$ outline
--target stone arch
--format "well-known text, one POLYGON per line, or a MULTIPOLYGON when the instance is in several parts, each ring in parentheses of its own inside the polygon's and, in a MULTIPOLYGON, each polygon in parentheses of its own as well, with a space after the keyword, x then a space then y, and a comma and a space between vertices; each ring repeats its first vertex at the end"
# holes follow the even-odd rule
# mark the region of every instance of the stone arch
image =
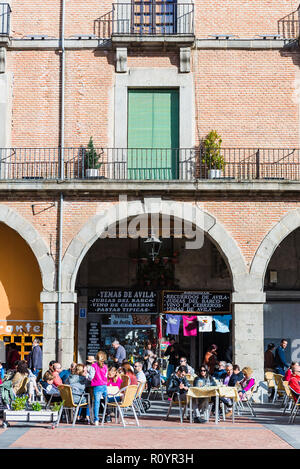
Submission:
POLYGON ((31 249, 37 261, 41 274, 43 288, 47 291, 54 291, 55 267, 54 262, 49 252, 49 248, 37 230, 25 219, 14 210, 9 207, 4 205, 0 205, 0 221, 17 232, 27 243, 31 249))
POLYGON ((288 212, 279 222, 277 222, 264 238, 257 250, 252 261, 250 269, 250 274, 259 291, 263 291, 264 287, 264 281, 267 268, 270 261, 275 251, 281 242, 290 234, 295 230, 300 227, 300 208, 288 212))
POLYGON ((164 201, 160 199, 144 199, 144 203, 141 201, 121 202, 94 216, 86 223, 71 242, 67 249, 62 261, 62 287, 63 291, 74 292, 77 275, 81 262, 89 249, 107 227, 116 223, 134 216, 146 214, 160 214, 180 218, 192 223, 197 219, 196 226, 203 231, 218 248, 227 263, 232 279, 233 288, 235 292, 244 290, 249 277, 245 260, 239 248, 234 240, 226 230, 213 216, 206 212, 191 204, 172 201, 164 201), (182 215, 184 212, 184 219, 182 215))

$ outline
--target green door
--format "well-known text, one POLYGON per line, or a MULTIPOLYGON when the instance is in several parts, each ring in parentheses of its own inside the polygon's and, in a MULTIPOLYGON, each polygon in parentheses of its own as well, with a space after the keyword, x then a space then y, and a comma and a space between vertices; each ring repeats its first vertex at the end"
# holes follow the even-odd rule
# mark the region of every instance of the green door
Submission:
POLYGON ((137 180, 141 179, 162 180, 178 179, 179 135, 179 95, 178 90, 172 89, 130 89, 128 97, 128 178, 137 180))

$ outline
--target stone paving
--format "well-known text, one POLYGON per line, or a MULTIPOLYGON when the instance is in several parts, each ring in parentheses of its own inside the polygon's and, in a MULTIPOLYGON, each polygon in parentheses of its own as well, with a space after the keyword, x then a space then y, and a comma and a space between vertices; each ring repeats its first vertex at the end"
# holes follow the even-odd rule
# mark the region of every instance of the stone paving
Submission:
POLYGON ((140 417, 140 428, 136 427, 133 418, 126 417, 128 425, 125 429, 120 424, 112 423, 97 427, 77 423, 75 427, 62 423, 58 428, 52 429, 48 424, 12 424, 6 429, 0 428, 0 449, 158 449, 239 449, 287 449, 300 448, 300 416, 294 425, 288 425, 288 416, 282 414, 282 409, 277 405, 255 405, 256 418, 252 417, 247 413, 237 416, 233 424, 231 417, 215 425, 213 418, 206 424, 191 424, 186 420, 181 425, 176 410, 173 411, 168 421, 162 419, 166 416, 167 403, 153 402, 150 410, 145 417, 140 417))

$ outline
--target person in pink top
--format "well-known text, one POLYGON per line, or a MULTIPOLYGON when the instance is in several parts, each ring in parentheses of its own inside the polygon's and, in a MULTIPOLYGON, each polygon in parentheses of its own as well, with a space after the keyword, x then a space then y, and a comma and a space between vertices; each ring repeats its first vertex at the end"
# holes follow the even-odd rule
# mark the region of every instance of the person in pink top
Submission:
POLYGON ((111 366, 108 370, 108 380, 107 385, 110 386, 116 386, 120 389, 122 383, 122 379, 118 373, 118 371, 116 367, 115 366, 111 366))
POLYGON ((96 362, 91 365, 95 370, 95 375, 91 382, 91 386, 93 390, 94 402, 93 408, 94 412, 94 423, 97 427, 99 424, 99 414, 100 404, 101 398, 106 398, 107 394, 108 372, 108 368, 106 364, 107 356, 105 352, 99 351, 96 356, 96 362))
POLYGON ((245 367, 241 370, 244 375, 244 379, 240 382, 240 385, 242 389, 243 390, 239 391, 239 395, 241 400, 246 400, 251 391, 252 388, 255 384, 255 380, 253 376, 253 370, 249 367, 245 367))
POLYGON ((63 384, 62 379, 61 379, 59 374, 61 373, 62 369, 60 363, 54 363, 53 366, 53 370, 52 374, 53 378, 53 384, 57 387, 63 384))

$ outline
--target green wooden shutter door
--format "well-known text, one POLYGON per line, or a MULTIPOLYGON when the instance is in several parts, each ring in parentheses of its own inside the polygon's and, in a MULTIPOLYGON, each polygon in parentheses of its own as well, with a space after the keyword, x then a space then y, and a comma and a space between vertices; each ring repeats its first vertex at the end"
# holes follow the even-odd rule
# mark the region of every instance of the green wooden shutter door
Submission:
POLYGON ((128 179, 178 179, 178 173, 179 122, 179 97, 178 90, 129 90, 128 101, 128 148, 132 150, 128 150, 128 179))

